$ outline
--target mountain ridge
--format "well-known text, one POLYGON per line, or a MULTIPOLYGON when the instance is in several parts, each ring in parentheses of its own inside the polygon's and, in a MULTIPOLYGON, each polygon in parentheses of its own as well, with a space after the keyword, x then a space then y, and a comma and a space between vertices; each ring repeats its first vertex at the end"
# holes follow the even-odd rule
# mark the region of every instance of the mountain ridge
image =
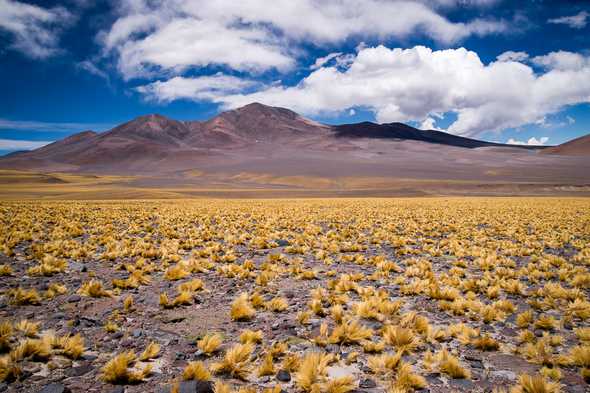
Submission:
MULTIPOLYGON (((0 168, 51 171, 111 173, 169 173, 199 168, 230 172, 276 170, 282 173, 297 174, 335 173, 341 171, 371 175, 371 169, 394 173, 416 162, 441 177, 445 165, 452 165, 452 171, 464 173, 461 163, 481 160, 486 165, 499 165, 503 162, 509 162, 515 154, 532 161, 528 156, 545 147, 500 144, 462 137, 438 131, 420 130, 402 123, 379 124, 368 122, 337 125, 322 124, 306 118, 288 109, 253 103, 243 107, 223 112, 208 120, 196 121, 178 121, 159 114, 142 115, 102 133, 86 131, 73 135, 38 149, 0 158, 0 168), (444 160, 429 167, 428 161, 444 160), (400 157, 405 157, 401 164, 393 162, 400 157), (434 151, 435 155, 430 158, 428 151, 434 151)), ((489 173, 498 172, 492 168, 489 173)))

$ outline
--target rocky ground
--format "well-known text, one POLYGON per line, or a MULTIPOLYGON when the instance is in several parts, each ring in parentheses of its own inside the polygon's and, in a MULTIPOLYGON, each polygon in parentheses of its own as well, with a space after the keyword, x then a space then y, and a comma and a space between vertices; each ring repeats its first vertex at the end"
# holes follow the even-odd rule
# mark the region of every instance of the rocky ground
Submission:
MULTIPOLYGON (((525 390, 520 375, 541 376, 551 391, 590 392, 583 376, 590 359, 573 360, 572 348, 589 349, 579 330, 589 328, 588 280, 589 201, 572 199, 557 211, 553 202, 540 200, 536 207, 537 216, 530 217, 530 204, 524 200, 483 204, 475 200, 441 201, 394 204, 379 201, 313 202, 309 205, 285 202, 224 205, 190 205, 181 220, 182 209, 172 203, 149 203, 114 209, 108 204, 51 204, 3 205, 4 245, 0 265, 11 267, 1 278, 0 319, 14 325, 23 320, 39 322, 38 332, 29 336, 38 340, 48 331, 60 338, 80 334, 84 339, 84 352, 76 359, 54 350, 42 361, 34 355, 18 358, 19 375, 4 378, 0 392, 203 392, 222 389, 214 381, 223 381, 235 389, 279 389, 289 392, 308 390, 299 382, 301 370, 281 367, 287 355, 303 356, 314 351, 335 355, 310 391, 341 393, 327 382, 351 375, 352 386, 343 390, 370 391, 488 392, 502 387, 525 390), (249 356, 248 375, 240 380, 215 371, 209 381, 183 380, 183 371, 189 362, 201 361, 208 367, 221 360, 245 329, 263 332, 263 339, 249 356), (155 358, 134 364, 135 370, 151 364, 151 373, 135 383, 106 383, 103 366, 117 354, 130 349, 139 354, 153 341, 161 346, 155 358), (382 354, 402 354, 402 359, 425 383, 399 387, 400 367, 376 371, 370 359, 381 355, 366 352, 365 342, 384 342, 382 354), (160 293, 175 298, 179 286, 198 278, 205 286, 193 292, 190 304, 166 308, 161 305, 160 293), (242 293, 248 293, 256 313, 249 321, 237 321, 231 317, 232 302, 242 293), (62 271, 45 275, 31 272, 43 259, 34 244, 44 244, 43 253, 67 262, 62 271), (386 293, 386 300, 401 305, 392 313, 380 309, 371 317, 359 310, 360 304, 378 298, 378 293, 386 293), (408 329, 416 338, 409 350, 386 339, 387 326, 408 329), (340 340, 334 332, 354 320, 372 331, 361 339, 340 340), (446 349, 469 375, 460 378, 444 370, 441 360, 427 360, 446 349), (152 233, 148 241, 158 251, 152 256, 130 255, 131 243, 148 239, 140 230, 149 222, 152 233), (260 376, 258 370, 271 345, 286 342, 286 352, 275 355, 271 375, 260 376), (222 346, 209 356, 197 347, 198 339, 213 332, 222 335, 222 346), (136 268, 151 281, 134 288, 116 289, 112 279, 128 279, 136 268), (287 301, 287 309, 275 313, 251 300, 256 292, 267 302, 278 297, 287 301), (14 289, 34 289, 41 296, 37 304, 16 304, 14 289), (91 280, 100 281, 109 294, 99 297, 87 296, 78 289, 91 280), (499 345, 491 350, 477 348, 477 339, 487 336, 499 345), (169 268, 184 266, 188 276, 170 280, 169 268), (82 233, 65 229, 68 215, 81 225, 82 233), (45 295, 56 281, 68 289, 52 297, 45 295), (56 241, 71 242, 67 252, 50 251, 56 241), (517 316, 531 309, 534 318, 525 325, 517 316), (340 303, 345 318, 338 318, 332 308, 340 303), (18 239, 14 231, 27 231, 33 236, 18 239), (552 317, 556 323, 546 326, 536 321, 552 317), (107 320, 117 325, 116 331, 106 332, 107 320), (114 241, 119 254, 107 255, 114 241), (133 305, 124 309, 124 299, 132 297, 133 305), (416 321, 416 315, 427 320, 426 328, 416 321), (184 246, 186 239, 196 239, 194 246, 184 246), (79 248, 87 251, 85 256, 74 256, 79 248), (446 295, 436 295, 438 289, 451 291, 446 295), (472 329, 472 334, 460 330, 461 325, 472 329), (497 296, 487 291, 498 285, 497 296), (269 271, 268 283, 259 277, 269 271), (321 310, 310 305, 318 299, 321 310), (176 249, 166 239, 176 239, 176 249), (500 301, 509 300, 510 307, 503 306, 500 301), (560 284, 561 291, 547 284, 560 284), (512 289, 516 280, 522 289, 512 289), (486 257, 492 266, 484 268, 486 257), (523 341, 523 331, 531 332, 523 341), (559 378, 549 371, 558 370, 559 378)), ((11 351, 25 339, 17 327, 8 340, 11 351)))

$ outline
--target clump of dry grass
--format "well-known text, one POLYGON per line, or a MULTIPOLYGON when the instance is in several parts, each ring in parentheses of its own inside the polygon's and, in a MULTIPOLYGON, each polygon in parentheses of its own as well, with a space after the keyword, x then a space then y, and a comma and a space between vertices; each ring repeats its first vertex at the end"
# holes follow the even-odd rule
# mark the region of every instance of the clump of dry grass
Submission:
POLYGON ((246 329, 240 334, 239 338, 241 343, 244 344, 250 343, 251 344, 261 343, 263 339, 263 334, 262 330, 255 331, 248 329, 246 329))
POLYGON ((114 357, 105 364, 102 369, 102 378, 105 382, 113 384, 132 384, 141 382, 151 373, 152 365, 147 365, 141 370, 134 370, 130 368, 134 365, 136 358, 134 351, 127 351, 119 354, 114 357))
POLYGON ((486 334, 472 341, 473 346, 478 349, 484 351, 494 351, 499 350, 500 346, 499 342, 488 335, 486 334))
POLYGON ((232 320, 239 321, 244 321, 251 320, 254 316, 256 312, 249 302, 247 293, 243 293, 231 304, 230 316, 232 320))
POLYGON ((198 348, 205 354, 210 356, 218 350, 222 343, 222 336, 218 334, 210 334, 202 337, 197 343, 198 348))
POLYGON ((217 374, 226 374, 241 379, 246 379, 251 369, 251 364, 250 357, 254 349, 252 344, 248 343, 246 344, 236 344, 226 352, 223 359, 219 362, 214 363, 210 366, 212 371, 217 374))
POLYGON ((327 367, 333 359, 331 355, 317 352, 313 352, 305 355, 302 360, 299 368, 295 376, 295 382, 298 387, 305 392, 309 392, 319 388, 318 383, 320 382, 320 378, 326 374, 327 367))
POLYGON ((285 311, 288 307, 288 303, 286 299, 281 297, 277 297, 272 299, 266 303, 266 308, 270 311, 276 312, 280 312, 285 311))
POLYGON ((513 388, 510 393, 558 393, 561 391, 560 387, 558 383, 546 380, 543 376, 540 375, 532 376, 524 374, 524 375, 519 376, 518 385, 513 388))
POLYGON ((183 380, 193 380, 208 381, 211 379, 211 375, 204 363, 201 361, 190 361, 187 365, 183 371, 182 376, 183 380))
POLYGON ((6 294, 10 302, 15 305, 36 305, 40 304, 41 298, 36 289, 25 289, 18 287, 19 288, 9 290, 6 294))
POLYGON ((150 342, 146 348, 143 352, 139 357, 140 362, 141 361, 146 361, 155 358, 159 355, 160 351, 160 347, 161 348, 159 344, 155 342, 150 342))
POLYGON ((347 321, 335 327, 331 334, 329 338, 329 342, 331 343, 348 344, 359 343, 369 338, 373 335, 373 330, 364 326, 357 320, 353 320, 351 321, 347 321))
POLYGON ((92 279, 90 281, 83 283, 81 287, 78 290, 78 294, 82 296, 92 297, 96 298, 103 297, 112 297, 112 292, 108 291, 103 288, 103 284, 99 281, 92 279))
POLYGON ((419 343, 419 339, 415 335, 411 329, 404 328, 399 326, 387 326, 383 332, 383 340, 388 344, 393 346, 397 349, 403 353, 409 353, 413 351, 418 347, 419 343))
POLYGON ((444 349, 435 356, 440 372, 446 374, 452 378, 459 379, 469 379, 471 376, 471 372, 467 369, 463 367, 459 361, 459 359, 452 355, 445 349, 444 349))
POLYGON ((349 376, 344 376, 337 378, 329 380, 322 385, 321 391, 328 393, 346 393, 355 390, 358 385, 352 376, 348 375, 349 376))

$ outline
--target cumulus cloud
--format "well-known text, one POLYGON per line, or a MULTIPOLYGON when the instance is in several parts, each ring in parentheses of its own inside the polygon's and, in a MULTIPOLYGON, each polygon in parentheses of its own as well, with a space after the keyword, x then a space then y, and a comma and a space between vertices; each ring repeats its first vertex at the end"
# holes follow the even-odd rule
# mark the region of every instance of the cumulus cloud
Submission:
POLYGON ((570 16, 566 16, 548 20, 549 23, 558 24, 564 24, 572 28, 578 29, 582 29, 587 25, 590 14, 586 11, 582 11, 577 14, 570 16))
POLYGON ((580 54, 566 51, 558 51, 556 52, 552 52, 546 55, 534 57, 531 61, 537 65, 549 69, 561 70, 565 71, 570 70, 581 70, 590 66, 590 59, 580 54))
POLYGON ((52 141, 36 141, 20 140, 0 139, 0 150, 11 151, 28 150, 32 150, 46 145, 52 143, 52 141))
POLYGON ((207 100, 214 101, 220 97, 239 92, 245 89, 256 85, 256 82, 220 74, 210 76, 205 76, 193 78, 175 77, 164 82, 158 81, 137 88, 137 91, 145 95, 148 99, 161 102, 169 102, 178 99, 207 100))
POLYGON ((274 69, 284 71, 293 66, 302 50, 298 44, 326 45, 340 43, 352 37, 403 38, 418 32, 444 44, 454 43, 472 35, 484 35, 506 31, 508 27, 505 22, 491 19, 475 19, 465 22, 452 22, 424 3, 413 1, 379 0, 276 0, 271 2, 263 0, 218 0, 214 1, 194 0, 123 0, 119 6, 117 19, 110 29, 102 33, 100 38, 107 53, 114 53, 118 58, 118 68, 126 79, 149 76, 162 71, 178 74, 189 68, 216 65, 226 66, 239 71, 258 72, 274 69))
POLYGON ((0 0, 0 29, 8 33, 11 37, 11 47, 29 57, 43 59, 54 55, 59 52, 58 46, 59 36, 64 25, 70 21, 72 16, 68 11, 61 7, 45 8, 12 0, 0 0))
MULTIPOLYGON (((422 121, 436 114, 454 112, 458 118, 447 128, 448 132, 461 135, 474 136, 487 131, 497 131, 526 124, 542 122, 547 115, 555 113, 569 105, 590 102, 590 67, 587 61, 583 67, 552 67, 537 74, 529 65, 514 61, 484 64, 476 53, 463 48, 435 51, 422 45, 407 49, 378 47, 360 49, 347 69, 325 66, 313 71, 295 86, 275 85, 265 86, 254 91, 229 94, 223 91, 211 91, 208 95, 210 101, 219 103, 226 108, 234 108, 253 102, 260 102, 270 105, 287 107, 307 115, 342 112, 354 107, 364 107, 374 112, 378 122, 409 121, 422 121)), ((160 90, 166 88, 166 99, 191 98, 184 86, 189 85, 200 78, 176 78, 169 81, 158 82, 160 90)), ((192 98, 199 99, 207 94, 200 90, 192 98)))
POLYGON ((540 146, 544 145, 548 142, 549 138, 547 137, 541 137, 538 139, 534 137, 530 137, 527 141, 522 141, 516 140, 512 138, 508 139, 507 144, 518 145, 540 146))
POLYGON ((429 116, 421 122, 418 128, 424 130, 447 131, 443 129, 436 126, 436 121, 437 121, 434 117, 430 116, 429 116))

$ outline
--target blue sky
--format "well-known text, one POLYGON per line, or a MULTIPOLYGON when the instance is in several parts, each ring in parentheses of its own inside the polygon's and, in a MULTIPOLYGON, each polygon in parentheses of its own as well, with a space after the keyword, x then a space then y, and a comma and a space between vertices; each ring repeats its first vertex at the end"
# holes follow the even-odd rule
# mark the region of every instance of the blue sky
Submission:
POLYGON ((238 2, 227 0, 18 1, 0 0, 0 153, 35 147, 85 129, 102 131, 140 115, 155 112, 181 120, 207 119, 224 110, 255 101, 286 107, 325 123, 347 123, 367 120, 381 122, 401 121, 422 128, 442 129, 460 135, 500 142, 557 144, 590 132, 590 54, 587 38, 590 32, 590 4, 586 1, 558 1, 446 0, 420 1, 373 0, 245 0, 238 2))

